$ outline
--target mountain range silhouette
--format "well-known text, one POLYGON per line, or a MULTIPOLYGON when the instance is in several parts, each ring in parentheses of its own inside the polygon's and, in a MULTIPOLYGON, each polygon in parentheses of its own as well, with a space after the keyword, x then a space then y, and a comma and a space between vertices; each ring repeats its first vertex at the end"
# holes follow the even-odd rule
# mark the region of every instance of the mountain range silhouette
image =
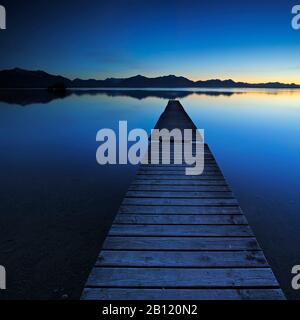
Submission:
POLYGON ((184 77, 172 75, 156 77, 152 78, 139 75, 127 78, 108 78, 104 80, 89 79, 85 80, 77 78, 73 80, 67 78, 59 75, 53 75, 43 71, 34 71, 17 68, 6 70, 0 71, 0 88, 47 88, 53 86, 62 84, 68 88, 291 88, 289 89, 300 88, 300 85, 292 83, 289 84, 277 82, 259 83, 236 82, 231 79, 225 80, 216 79, 193 81, 184 77))

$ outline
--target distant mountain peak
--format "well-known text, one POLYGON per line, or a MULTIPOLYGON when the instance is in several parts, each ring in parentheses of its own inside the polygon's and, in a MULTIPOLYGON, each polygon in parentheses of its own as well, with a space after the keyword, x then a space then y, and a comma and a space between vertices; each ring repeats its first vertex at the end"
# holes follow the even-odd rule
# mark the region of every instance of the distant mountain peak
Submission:
POLYGON ((139 79, 144 78, 142 79, 148 78, 142 75, 138 74, 138 75, 133 76, 126 79, 139 79))

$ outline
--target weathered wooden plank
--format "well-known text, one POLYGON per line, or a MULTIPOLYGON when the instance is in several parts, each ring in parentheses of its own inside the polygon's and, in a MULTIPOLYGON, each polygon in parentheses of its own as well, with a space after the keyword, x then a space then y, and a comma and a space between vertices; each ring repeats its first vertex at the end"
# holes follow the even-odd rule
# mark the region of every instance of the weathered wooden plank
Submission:
POLYGON ((163 157, 167 158, 172 157, 178 157, 184 159, 190 159, 194 157, 199 156, 203 157, 206 159, 214 159, 214 157, 211 152, 205 151, 206 150, 201 150, 201 146, 197 151, 195 147, 191 150, 186 150, 186 154, 177 150, 174 151, 173 146, 174 145, 170 144, 171 147, 170 150, 166 149, 167 150, 162 151, 162 149, 158 151, 154 149, 152 153, 150 149, 145 155, 155 157, 163 157))
MULTIPOLYGON (((148 158, 147 156, 149 162, 155 164, 154 160, 155 161, 159 160, 164 160, 165 162, 170 159, 174 160, 174 159, 178 160, 179 164, 182 163, 192 164, 195 162, 196 158, 196 154, 194 155, 188 156, 184 156, 184 154, 172 154, 172 153, 168 155, 169 154, 155 154, 151 153, 153 154, 148 154, 148 158)), ((198 154, 197 153, 198 161, 200 160, 205 162, 208 161, 215 160, 215 158, 210 154, 200 154, 202 153, 198 154)))
POLYGON ((181 198, 183 199, 175 198, 124 198, 122 204, 125 205, 144 205, 161 206, 165 206, 169 205, 174 206, 199 206, 208 205, 215 206, 234 205, 232 206, 239 204, 235 198, 213 198, 209 199, 205 198, 201 199, 187 199, 181 198))
POLYGON ((143 179, 139 178, 141 179, 135 179, 132 184, 132 186, 139 185, 155 185, 174 186, 172 185, 181 186, 186 186, 184 185, 193 186, 217 186, 221 185, 223 186, 227 186, 226 182, 224 179, 212 180, 203 179, 195 180, 191 180, 187 179, 183 180, 173 179, 163 179, 165 180, 154 179, 146 178, 148 179, 143 179))
POLYGON ((144 162, 143 165, 168 165, 168 160, 172 160, 172 163, 175 159, 177 163, 173 163, 171 164, 179 165, 184 164, 182 165, 190 166, 195 164, 195 162, 196 158, 199 164, 201 160, 202 161, 203 161, 205 166, 206 165, 216 165, 216 160, 212 154, 206 154, 200 153, 196 154, 196 153, 189 156, 182 154, 175 154, 171 152, 170 154, 165 154, 161 153, 157 154, 154 153, 150 154, 146 154, 144 160, 148 159, 148 162, 144 162), (155 161, 160 161, 158 160, 166 162, 164 163, 155 163, 155 161))
POLYGON ((140 287, 157 287, 178 288, 182 287, 199 288, 216 288, 225 287, 229 288, 240 287, 261 287, 265 286, 272 287, 278 287, 278 284, 270 268, 236 268, 232 269, 228 268, 203 269, 185 268, 116 268, 104 267, 99 268, 95 267, 92 271, 87 282, 88 287, 140 287))
POLYGON ((130 267, 207 267, 211 268, 218 267, 265 267, 269 265, 261 251, 232 251, 234 252, 226 251, 222 252, 218 251, 208 252, 168 251, 112 251, 106 250, 101 252, 96 262, 95 266, 99 267, 102 266, 130 267))
POLYGON ((159 214, 155 215, 133 214, 120 214, 115 217, 114 224, 230 224, 247 224, 247 221, 244 215, 163 215, 159 214))
MULTIPOLYGON (((140 168, 139 172, 145 171, 152 172, 157 172, 161 171, 168 172, 174 172, 185 173, 185 169, 188 168, 194 167, 195 166, 177 165, 172 165, 174 166, 166 165, 161 165, 157 164, 159 165, 148 165, 140 166, 140 168)), ((213 165, 208 165, 204 167, 204 172, 221 172, 217 165, 215 164, 213 165)))
POLYGON ((229 192, 231 191, 229 187, 228 186, 216 185, 218 186, 203 185, 194 186, 188 185, 131 185, 128 190, 131 191, 164 191, 177 192, 175 191, 184 192, 188 192, 186 191, 195 192, 229 192))
POLYGON ((203 145, 204 144, 194 144, 186 143, 188 144, 176 143, 172 143, 174 142, 168 143, 165 139, 163 143, 150 144, 148 150, 148 154, 166 154, 185 155, 186 152, 186 156, 191 156, 196 154, 196 152, 201 152, 202 154, 209 155, 213 156, 212 152, 206 149, 203 145))
MULTIPOLYGON (((164 163, 148 163, 142 164, 140 165, 140 169, 144 170, 145 169, 162 169, 166 168, 173 169, 183 169, 186 167, 191 167, 195 166, 195 162, 187 163, 183 161, 182 163, 170 163, 172 164, 164 163)), ((204 164, 204 168, 211 169, 220 169, 218 166, 218 165, 215 160, 216 159, 205 159, 204 164)))
POLYGON ((119 213, 127 213, 160 214, 191 214, 195 215, 202 214, 241 214, 241 210, 239 206, 225 206, 221 207, 215 206, 185 206, 187 207, 179 206, 160 206, 130 205, 122 205, 119 209, 119 213))
MULTIPOLYGON (((182 164, 186 165, 195 166, 195 159, 191 158, 173 157, 152 157, 150 158, 145 158, 149 160, 143 160, 148 162, 146 162, 146 163, 154 165, 161 164, 165 165, 170 164, 182 164)), ((198 161, 199 166, 201 164, 200 160, 205 163, 213 163, 215 162, 214 158, 210 157, 205 157, 204 159, 200 158, 198 161)))
POLYGON ((204 153, 206 155, 212 155, 211 151, 207 150, 203 145, 199 144, 191 144, 189 143, 185 144, 176 143, 170 142, 172 143, 165 143, 167 142, 165 139, 163 143, 160 142, 159 147, 157 143, 149 146, 148 151, 149 154, 168 154, 170 150, 170 154, 183 155, 186 153, 187 156, 194 155, 198 152, 204 153))
MULTIPOLYGON (((184 146, 182 151, 181 153, 179 149, 180 147, 179 145, 175 147, 174 151, 174 147, 173 143, 170 143, 170 149, 166 148, 163 152, 162 147, 161 143, 160 145, 160 150, 156 149, 151 150, 151 145, 150 145, 147 153, 145 153, 145 156, 162 157, 162 156, 167 158, 170 157, 174 157, 189 158, 189 159, 197 156, 198 157, 204 157, 210 159, 215 159, 214 155, 209 151, 204 149, 200 146, 199 146, 198 150, 196 147, 192 147, 192 149, 186 149, 186 151, 184 151, 184 146), (178 150, 176 150, 177 147, 178 150)), ((155 149, 157 146, 154 146, 155 149)))
MULTIPOLYGON (((157 167, 141 168, 138 171, 138 173, 143 173, 162 174, 182 174, 186 175, 186 169, 188 168, 192 168, 195 166, 181 166, 175 165, 172 167, 168 167, 167 169, 167 166, 157 165, 157 167)), ((213 167, 205 167, 203 173, 204 174, 209 173, 210 176, 213 173, 217 174, 221 174, 221 170, 213 167)))
MULTIPOLYGON (((194 141, 190 142, 187 142, 182 145, 182 141, 180 141, 177 143, 171 142, 170 145, 171 150, 174 150, 174 145, 175 147, 175 151, 178 151, 180 148, 181 145, 183 150, 185 149, 183 148, 188 148, 189 151, 191 149, 194 150, 200 146, 206 152, 210 152, 211 154, 211 151, 209 147, 206 143, 201 143, 200 145, 194 141)), ((160 150, 162 150, 162 145, 160 141, 160 150)), ((150 150, 151 152, 151 147, 150 145, 148 150, 150 150)), ((155 151, 156 151, 156 149, 152 150, 155 151)), ((166 141, 165 139, 164 141, 166 141)), ((165 144, 166 146, 166 143, 165 144)))
POLYGON ((126 194, 127 199, 128 198, 133 197, 138 198, 136 197, 149 198, 204 198, 233 198, 233 196, 232 192, 224 192, 202 191, 186 191, 188 192, 182 191, 139 191, 137 190, 133 191, 129 190, 126 194))
MULTIPOLYGON (((178 163, 174 163, 174 159, 171 159, 170 163, 164 163, 163 164, 162 159, 156 158, 156 162, 148 160, 148 163, 141 164, 141 166, 160 167, 166 167, 166 166, 178 168, 183 167, 194 167, 195 165, 195 163, 194 162, 188 163, 184 161, 178 162, 180 161, 175 161, 178 163)), ((204 164, 204 168, 207 167, 217 165, 216 160, 212 158, 210 159, 205 159, 204 164)), ((168 160, 164 158, 164 162, 166 162, 168 160)))
POLYGON ((232 237, 210 237, 208 238, 194 237, 128 237, 114 236, 112 237, 108 236, 103 245, 103 249, 110 250, 186 250, 190 251, 221 250, 230 250, 228 251, 237 250, 260 250, 259 245, 255 238, 251 237, 246 238, 232 237))
POLYGON ((170 142, 166 140, 160 141, 158 145, 157 140, 152 144, 150 140, 150 144, 148 149, 148 153, 156 153, 170 150, 173 153, 179 154, 183 154, 185 151, 188 155, 192 151, 193 155, 196 151, 202 151, 206 154, 212 154, 212 152, 207 148, 205 144, 198 143, 194 143, 186 142, 188 143, 183 143, 179 139, 178 143, 176 142, 170 142))
MULTIPOLYGON (((174 163, 177 164, 188 164, 193 165, 191 164, 195 163, 196 158, 194 157, 185 157, 178 155, 170 155, 170 157, 168 157, 164 155, 147 155, 149 156, 144 159, 148 159, 148 162, 152 164, 158 164, 156 163, 160 161, 164 164, 174 163), (176 163, 175 161, 176 159, 176 163)), ((205 155, 203 156, 199 156, 198 161, 201 159, 202 160, 205 162, 208 161, 214 161, 215 159, 213 156, 209 155, 205 155)))
MULTIPOLYGON (((181 164, 141 164, 139 167, 142 169, 160 169, 173 170, 171 169, 178 170, 184 170, 184 169, 189 167, 193 167, 195 165, 181 164)), ((218 163, 217 165, 216 161, 209 161, 204 163, 204 168, 218 168, 219 170, 218 163)))
POLYGON ((180 153, 184 153, 185 151, 188 155, 192 150, 193 153, 198 150, 202 151, 208 154, 212 154, 211 149, 210 151, 206 144, 198 143, 193 143, 189 142, 185 143, 182 143, 182 141, 176 142, 170 142, 166 140, 163 140, 163 143, 161 140, 159 144, 158 145, 157 140, 153 145, 151 144, 149 145, 148 152, 153 152, 155 153, 164 151, 170 149, 171 152, 180 153))
MULTIPOLYGON (((148 170, 139 170, 137 173, 138 176, 143 175, 156 175, 175 176, 187 176, 185 173, 185 171, 176 171, 172 170, 168 171, 164 170, 158 170, 154 171, 148 170)), ((221 172, 219 171, 205 171, 200 175, 203 176, 218 176, 216 177, 222 176, 221 172)))
POLYGON ((178 182, 178 180, 184 180, 188 181, 195 180, 201 181, 202 180, 220 180, 225 181, 222 175, 188 175, 190 176, 182 175, 176 175, 178 176, 171 175, 167 175, 163 174, 159 175, 151 175, 139 174, 141 175, 137 175, 136 180, 154 180, 172 180, 178 182))
MULTIPOLYGON (((177 172, 178 174, 181 173, 185 174, 185 169, 193 167, 194 166, 179 166, 173 165, 175 166, 164 165, 166 166, 160 165, 150 167, 150 164, 148 168, 142 166, 138 172, 140 173, 147 172, 151 172, 155 173, 156 172, 173 173, 177 172)), ((219 168, 218 167, 214 165, 214 166, 207 167, 209 166, 204 167, 204 172, 216 172, 220 173, 221 172, 219 168)))
POLYGON ((140 288, 142 289, 116 288, 85 288, 82 297, 83 300, 281 300, 285 299, 281 289, 177 289, 148 289, 140 288))
POLYGON ((249 226, 243 225, 177 225, 112 225, 108 235, 113 236, 115 235, 120 236, 185 236, 212 236, 229 237, 238 236, 236 237, 247 236, 245 237, 253 236, 252 232, 249 226))

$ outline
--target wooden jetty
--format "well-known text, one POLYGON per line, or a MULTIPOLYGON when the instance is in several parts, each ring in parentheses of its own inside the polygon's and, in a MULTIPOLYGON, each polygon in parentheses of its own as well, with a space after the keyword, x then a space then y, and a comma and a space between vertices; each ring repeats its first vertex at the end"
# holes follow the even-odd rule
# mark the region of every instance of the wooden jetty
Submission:
MULTIPOLYGON (((137 175, 124 198, 118 213, 104 243, 101 251, 86 283, 81 299, 86 300, 102 300, 151 299, 155 300, 172 299, 182 300, 243 299, 285 299, 284 295, 237 201, 225 180, 208 146, 205 144, 205 167, 202 175, 194 176, 185 175, 185 164, 156 164, 140 165, 137 175)), ((169 101, 155 128, 179 129, 196 128, 194 124, 178 101, 169 101)))

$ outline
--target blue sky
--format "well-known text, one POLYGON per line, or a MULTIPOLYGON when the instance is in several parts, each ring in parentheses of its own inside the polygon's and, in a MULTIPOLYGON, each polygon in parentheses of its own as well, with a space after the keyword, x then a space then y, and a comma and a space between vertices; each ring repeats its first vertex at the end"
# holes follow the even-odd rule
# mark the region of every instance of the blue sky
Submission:
POLYGON ((298 1, 280 0, 273 1, 267 0, 238 1, 228 0, 168 1, 144 0, 135 1, 115 0, 104 1, 88 0, 67 1, 50 0, 8 1, 0 0, 1 4, 7 7, 7 30, 0 32, 0 68, 20 67, 30 69, 41 69, 52 73, 65 75, 72 78, 76 77, 87 78, 125 77, 140 74, 151 76, 170 74, 182 75, 194 79, 221 78, 253 82, 260 81, 269 81, 300 82, 300 32, 291 28, 291 9, 298 1))

